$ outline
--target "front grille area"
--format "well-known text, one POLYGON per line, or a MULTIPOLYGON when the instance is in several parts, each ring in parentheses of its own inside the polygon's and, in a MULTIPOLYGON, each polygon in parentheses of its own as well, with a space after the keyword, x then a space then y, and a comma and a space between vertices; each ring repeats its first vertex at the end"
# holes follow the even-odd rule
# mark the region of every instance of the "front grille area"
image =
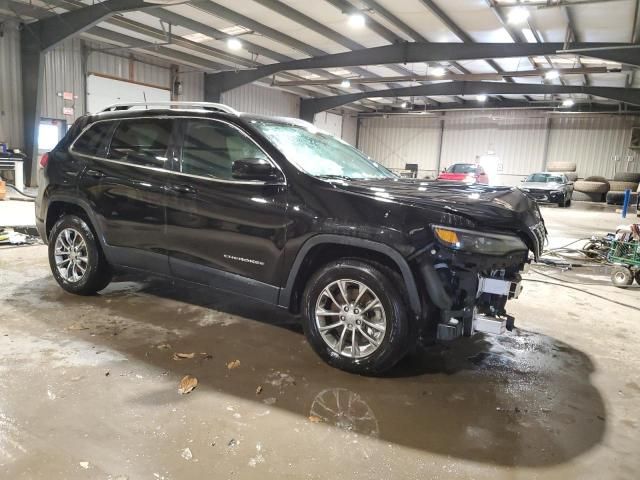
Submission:
POLYGON ((532 241, 533 245, 533 251, 536 261, 539 258, 544 248, 547 236, 546 233, 546 229, 543 222, 540 222, 536 224, 529 227, 529 235, 532 241))

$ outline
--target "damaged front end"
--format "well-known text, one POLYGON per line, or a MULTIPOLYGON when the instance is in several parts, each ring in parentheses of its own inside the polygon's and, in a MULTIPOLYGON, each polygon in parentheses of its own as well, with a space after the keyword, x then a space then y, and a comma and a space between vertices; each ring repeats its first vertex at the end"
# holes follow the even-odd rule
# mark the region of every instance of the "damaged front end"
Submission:
POLYGON ((521 272, 528 268, 532 251, 534 260, 538 258, 546 240, 546 230, 540 217, 538 222, 512 233, 481 231, 474 229, 453 227, 445 225, 432 225, 434 241, 416 260, 420 276, 431 302, 439 311, 437 326, 431 322, 438 340, 451 340, 478 332, 499 334, 514 327, 514 318, 507 314, 506 305, 508 300, 517 298, 521 290, 521 272))

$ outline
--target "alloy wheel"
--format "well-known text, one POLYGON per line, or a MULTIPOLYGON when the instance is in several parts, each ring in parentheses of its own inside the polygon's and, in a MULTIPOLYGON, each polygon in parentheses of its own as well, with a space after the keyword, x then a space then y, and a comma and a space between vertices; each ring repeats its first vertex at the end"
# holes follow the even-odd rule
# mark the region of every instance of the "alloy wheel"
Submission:
POLYGON ((362 282, 350 279, 339 279, 326 286, 320 294, 316 303, 315 314, 315 320, 317 328, 326 344, 333 350, 343 356, 357 359, 369 356, 379 348, 383 341, 387 327, 387 319, 383 305, 373 290, 362 282))
POLYGON ((85 241, 81 234, 76 230, 72 228, 66 228, 59 233, 56 239, 54 253, 55 262, 58 274, 66 281, 73 283, 79 282, 84 276, 89 265, 87 246, 85 241))

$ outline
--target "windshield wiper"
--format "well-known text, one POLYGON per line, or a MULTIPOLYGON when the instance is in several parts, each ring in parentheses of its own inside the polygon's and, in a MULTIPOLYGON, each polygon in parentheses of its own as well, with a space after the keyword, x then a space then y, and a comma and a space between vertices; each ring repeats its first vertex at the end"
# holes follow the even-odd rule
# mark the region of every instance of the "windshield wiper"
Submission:
POLYGON ((355 180, 352 178, 347 176, 341 175, 331 175, 328 174, 324 175, 319 175, 315 176, 318 178, 325 179, 345 180, 350 181, 355 180))

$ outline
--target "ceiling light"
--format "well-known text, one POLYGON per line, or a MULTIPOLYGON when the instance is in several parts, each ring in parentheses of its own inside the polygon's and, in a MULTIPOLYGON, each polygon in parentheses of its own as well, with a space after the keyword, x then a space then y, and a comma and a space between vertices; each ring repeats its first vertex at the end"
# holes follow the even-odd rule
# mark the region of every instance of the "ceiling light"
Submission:
POLYGON ((445 75, 446 72, 444 68, 440 66, 439 66, 431 69, 430 68, 430 73, 431 75, 440 77, 445 75))
POLYGON ((348 23, 352 28, 361 28, 365 26, 366 21, 365 16, 359 13, 354 13, 350 15, 349 14, 348 23))
POLYGON ((227 39, 227 47, 231 50, 240 50, 242 47, 242 42, 238 39, 234 37, 232 37, 227 39))
POLYGON ((549 80, 553 80, 559 78, 560 75, 558 71, 556 70, 550 70, 545 73, 545 79, 549 80))
POLYGON ((528 9, 524 7, 513 7, 509 12, 507 16, 508 22, 512 24, 519 24, 523 23, 528 19, 530 14, 528 9))
POLYGON ((484 94, 481 94, 476 96, 476 100, 480 102, 485 102, 488 98, 488 96, 484 94))
POLYGON ((567 99, 563 101, 562 104, 563 107, 569 107, 569 108, 574 106, 575 104, 574 100, 572 99, 567 99))
POLYGON ((343 79, 340 85, 343 88, 349 88, 351 86, 351 82, 347 79, 344 80, 343 79))
POLYGON ((403 101, 405 102, 402 102, 401 106, 404 110, 405 109, 409 108, 410 104, 408 101, 403 101))

